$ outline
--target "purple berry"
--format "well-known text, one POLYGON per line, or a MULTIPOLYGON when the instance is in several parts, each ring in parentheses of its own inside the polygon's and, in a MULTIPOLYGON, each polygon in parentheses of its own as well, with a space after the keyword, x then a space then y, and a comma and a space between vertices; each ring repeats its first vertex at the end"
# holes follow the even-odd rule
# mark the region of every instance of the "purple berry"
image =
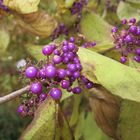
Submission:
POLYGON ((121 64, 122 63, 125 63, 127 61, 126 57, 122 56, 120 59, 121 64))
POLYGON ((136 24, 136 19, 135 18, 131 18, 129 21, 129 22, 134 24, 135 22, 136 24))
POLYGON ((117 27, 113 27, 111 31, 113 32, 111 33, 115 33, 119 30, 118 29, 117 27))
POLYGON ((64 89, 68 89, 70 86, 70 82, 67 80, 62 80, 61 83, 61 87, 64 89))
POLYGON ((29 78, 35 78, 37 76, 37 72, 38 72, 37 68, 33 66, 31 66, 27 68, 25 72, 26 77, 29 78))
POLYGON ((82 90, 80 87, 76 87, 72 89, 72 92, 75 94, 79 94, 83 91, 82 90))
POLYGON ((71 52, 72 51, 76 48, 75 44, 71 43, 68 44, 68 48, 71 52))
POLYGON ((90 46, 92 47, 96 46, 96 42, 90 42, 90 46))
POLYGON ((75 38, 73 37, 71 37, 70 40, 70 42, 74 43, 75 42, 75 38))
POLYGON ((70 59, 71 61, 74 57, 74 53, 70 52, 69 53, 68 52, 66 57, 70 59))
POLYGON ((80 73, 81 72, 77 71, 73 73, 73 76, 75 79, 80 77, 80 73))
POLYGON ((57 72, 59 78, 63 79, 66 75, 66 70, 62 69, 59 69, 57 72))
POLYGON ((52 88, 50 92, 50 96, 55 100, 59 100, 60 99, 62 95, 62 91, 58 88, 52 88))
POLYGON ((135 33, 136 35, 137 31, 137 27, 133 25, 131 26, 130 26, 129 30, 131 33, 135 33))
POLYGON ((34 82, 36 83, 32 83, 30 87, 30 91, 34 94, 40 94, 42 91, 42 84, 38 82, 34 82))
POLYGON ((84 76, 82 76, 81 79, 84 84, 86 84, 90 81, 84 76))
POLYGON ((79 63, 78 64, 77 62, 76 67, 80 72, 82 69, 82 65, 79 63))
POLYGON ((140 55, 140 48, 137 48, 136 50, 136 54, 139 55, 140 55))
POLYGON ((54 52, 55 55, 60 55, 62 53, 57 49, 55 49, 54 52))
POLYGON ((56 72, 57 72, 55 67, 52 65, 48 65, 47 67, 46 65, 45 72, 46 76, 49 78, 54 78, 56 76, 56 72))
POLYGON ((140 27, 137 27, 137 33, 136 34, 140 36, 140 27))
POLYGON ((62 47, 62 51, 65 53, 68 52, 68 46, 66 45, 62 47))
POLYGON ((24 106, 22 105, 21 104, 18 108, 17 112, 20 114, 24 112, 24 106))
POLYGON ((86 88, 89 89, 93 88, 93 82, 90 82, 86 84, 86 88))
POLYGON ((69 64, 68 66, 68 70, 72 72, 75 72, 76 70, 77 69, 75 64, 69 64))
POLYGON ((47 45, 43 47, 42 52, 44 55, 51 55, 54 49, 53 48, 51 45, 47 45))
POLYGON ((66 75, 69 77, 73 76, 72 75, 72 71, 71 73, 68 69, 66 72, 66 75))
POLYGON ((140 56, 134 56, 134 60, 139 63, 140 63, 140 56))
POLYGON ((62 62, 62 57, 58 55, 55 55, 52 60, 54 63, 54 64, 58 64, 62 62))
POLYGON ((40 99, 40 101, 44 101, 47 97, 47 94, 43 93, 41 93, 39 97, 40 99))
POLYGON ((63 62, 64 64, 68 64, 70 60, 68 59, 70 58, 64 57, 63 62))
POLYGON ((129 43, 133 41, 132 37, 129 35, 127 35, 125 39, 126 42, 129 43))
POLYGON ((127 19, 122 19, 122 24, 126 24, 127 23, 127 19))

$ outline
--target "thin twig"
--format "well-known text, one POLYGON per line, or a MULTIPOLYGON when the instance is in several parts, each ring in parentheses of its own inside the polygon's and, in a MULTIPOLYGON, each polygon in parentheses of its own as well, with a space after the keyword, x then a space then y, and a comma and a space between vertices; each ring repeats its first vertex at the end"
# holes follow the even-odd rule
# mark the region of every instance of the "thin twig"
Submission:
POLYGON ((2 97, 0 97, 0 105, 7 102, 12 100, 17 97, 23 94, 29 90, 30 88, 30 86, 27 86, 23 88, 13 92, 9 94, 2 97))

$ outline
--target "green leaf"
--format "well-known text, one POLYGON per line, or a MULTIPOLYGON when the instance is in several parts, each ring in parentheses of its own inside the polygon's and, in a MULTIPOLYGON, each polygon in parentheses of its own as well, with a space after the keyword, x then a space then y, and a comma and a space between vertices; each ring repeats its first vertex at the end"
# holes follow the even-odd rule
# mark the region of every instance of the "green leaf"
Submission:
POLYGON ((64 116, 64 115, 60 109, 58 104, 56 104, 56 102, 50 98, 48 98, 45 102, 40 105, 38 109, 35 113, 35 116, 32 122, 31 123, 24 132, 22 136, 21 137, 22 140, 39 140, 41 137, 41 140, 47 140, 45 139, 52 140, 61 140, 61 138, 69 140, 73 140, 73 137, 68 125, 68 124, 64 116))
POLYGON ((130 3, 140 4, 140 1, 138 0, 126 0, 126 2, 132 2, 130 3))
POLYGON ((10 9, 16 11, 18 13, 23 14, 27 14, 35 12, 38 10, 38 7, 40 0, 5 0, 3 1, 4 5, 5 5, 10 9))
POLYGON ((135 8, 131 6, 131 4, 121 1, 120 2, 118 6, 117 13, 117 14, 120 20, 122 20, 124 18, 129 19, 133 17, 135 17, 137 20, 138 22, 140 19, 140 9, 135 8))
POLYGON ((91 112, 87 113, 83 111, 79 116, 79 120, 75 131, 75 140, 79 140, 83 138, 85 140, 94 140, 92 139, 99 140, 109 140, 109 139, 98 127, 93 119, 93 117, 91 113, 89 113, 91 112))
POLYGON ((113 94, 116 95, 120 96, 120 97, 136 101, 140 101, 140 87, 139 89, 140 81, 140 73, 135 69, 124 65, 118 62, 106 57, 92 51, 82 48, 80 48, 78 53, 81 61, 82 62, 83 70, 84 75, 87 75, 88 78, 94 82, 95 76, 97 80, 97 81, 113 94))
POLYGON ((110 25, 100 17, 97 15, 93 13, 84 13, 82 17, 81 23, 80 25, 80 29, 82 33, 86 38, 89 41, 95 41, 97 43, 97 47, 96 45, 95 50, 105 50, 113 47, 113 43, 111 42, 113 42, 111 36, 111 27, 112 29, 111 25, 110 25))
POLYGON ((81 101, 82 97, 81 99, 82 95, 77 95, 79 96, 74 96, 74 100, 72 113, 70 121, 69 125, 70 123, 70 126, 73 126, 77 123, 79 114, 79 109, 81 101))
POLYGON ((139 103, 127 100, 125 100, 122 102, 121 109, 119 122, 118 129, 118 133, 121 137, 121 140, 139 140, 140 138, 140 132, 139 134, 140 128, 140 111, 139 107, 140 105, 139 103))
POLYGON ((46 55, 45 57, 42 53, 42 48, 44 47, 40 45, 36 45, 28 44, 26 45, 26 49, 32 57, 33 57, 38 61, 46 59, 46 55))
POLYGON ((10 36, 8 31, 5 25, 4 24, 0 24, 0 55, 2 55, 6 50, 9 44, 10 40, 10 36))

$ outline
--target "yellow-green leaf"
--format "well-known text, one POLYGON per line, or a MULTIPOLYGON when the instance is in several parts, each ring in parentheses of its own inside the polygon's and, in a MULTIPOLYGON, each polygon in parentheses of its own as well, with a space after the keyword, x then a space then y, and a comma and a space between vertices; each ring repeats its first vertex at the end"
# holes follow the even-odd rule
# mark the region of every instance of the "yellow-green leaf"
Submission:
POLYGON ((2 55, 5 51, 8 46, 8 45, 10 41, 10 36, 8 31, 5 25, 1 23, 0 26, 0 55, 2 55))
POLYGON ((80 25, 80 29, 82 33, 86 38, 89 41, 95 41, 97 44, 96 48, 95 46, 96 51, 102 51, 113 47, 113 43, 111 42, 113 42, 111 36, 111 30, 112 26, 110 25, 99 16, 93 13, 84 13, 82 17, 82 19, 80 25))
POLYGON ((120 97, 136 101, 140 101, 140 87, 139 89, 140 83, 140 74, 137 70, 137 69, 126 66, 116 61, 99 54, 89 50, 82 48, 80 48, 78 53, 83 66, 83 71, 88 77, 88 78, 94 82, 94 76, 93 78, 94 74, 98 82, 102 85, 113 94, 116 95, 120 96, 120 97))
POLYGON ((27 14, 32 13, 38 11, 38 7, 40 0, 5 0, 3 1, 4 5, 5 5, 10 9, 17 12, 18 13, 23 14, 27 14))

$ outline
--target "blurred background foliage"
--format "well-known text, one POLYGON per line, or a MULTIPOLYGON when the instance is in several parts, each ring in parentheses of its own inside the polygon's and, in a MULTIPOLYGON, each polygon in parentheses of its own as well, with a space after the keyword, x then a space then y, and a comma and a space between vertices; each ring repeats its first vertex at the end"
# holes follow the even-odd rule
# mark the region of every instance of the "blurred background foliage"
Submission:
MULTIPOLYGON (((49 38, 42 38, 29 33, 18 25, 16 19, 11 15, 0 11, 0 97, 10 92, 21 88, 23 85, 20 80, 19 81, 20 76, 17 69, 17 64, 20 60, 30 58, 31 59, 32 57, 27 48, 28 44, 40 45, 44 45, 51 41, 49 38)), ((94 40, 98 42, 102 37, 101 45, 99 41, 101 47, 94 50, 100 52, 105 51, 105 49, 102 44, 112 47, 111 41, 109 36, 101 35, 98 38, 95 33, 101 26, 105 26, 103 22, 108 25, 108 33, 109 35, 111 25, 120 24, 120 20, 125 17, 128 18, 135 16, 139 22, 140 18, 140 4, 139 0, 125 0, 125 2, 120 0, 89 0, 88 8, 82 11, 92 11, 101 17, 96 17, 92 16, 93 19, 90 18, 90 15, 86 16, 86 15, 83 16, 83 20, 81 22, 81 31, 85 36, 87 34, 87 40, 94 40), (92 28, 96 31, 90 32, 90 26, 95 26, 92 28), (93 21, 97 22, 97 24, 92 24, 93 21), (101 20, 102 25, 98 24, 101 20)), ((71 97, 63 102, 63 109, 72 117, 66 116, 69 118, 71 127, 75 128, 75 136, 76 140, 110 140, 97 126, 91 114, 91 110, 86 100, 83 96, 75 97, 71 97), (73 103, 73 106, 68 106, 73 103)), ((20 101, 21 100, 17 99, 5 104, 0 106, 0 140, 14 140, 18 139, 22 132, 33 118, 20 118, 16 111, 20 101)), ((66 24, 70 29, 72 35, 76 32, 72 30, 73 24, 77 17, 70 15, 68 8, 73 4, 74 0, 41 0, 39 5, 39 9, 45 10, 50 14, 55 16, 56 20, 61 23, 62 22, 66 24)), ((103 54, 114 59, 118 60, 118 55, 114 55, 114 50, 103 54)))

